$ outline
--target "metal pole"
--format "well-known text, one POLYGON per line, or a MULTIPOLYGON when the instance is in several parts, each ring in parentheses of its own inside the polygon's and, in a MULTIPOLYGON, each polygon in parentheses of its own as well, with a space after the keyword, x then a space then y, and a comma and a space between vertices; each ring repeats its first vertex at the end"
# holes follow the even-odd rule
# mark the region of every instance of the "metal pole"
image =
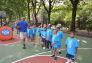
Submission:
POLYGON ((1 27, 2 25, 2 14, 1 16, 1 27))

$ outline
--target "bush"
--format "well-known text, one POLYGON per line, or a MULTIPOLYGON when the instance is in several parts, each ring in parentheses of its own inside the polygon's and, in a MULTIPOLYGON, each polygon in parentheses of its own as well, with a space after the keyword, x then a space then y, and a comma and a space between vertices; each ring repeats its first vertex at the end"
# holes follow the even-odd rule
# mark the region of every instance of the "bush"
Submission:
POLYGON ((86 27, 88 32, 92 31, 92 24, 88 24, 86 27))

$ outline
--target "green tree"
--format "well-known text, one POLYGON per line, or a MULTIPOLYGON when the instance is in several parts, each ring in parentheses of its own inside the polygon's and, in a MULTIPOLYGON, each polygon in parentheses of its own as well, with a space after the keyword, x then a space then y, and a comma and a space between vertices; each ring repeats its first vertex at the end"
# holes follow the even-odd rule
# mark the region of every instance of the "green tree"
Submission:
POLYGON ((75 26, 76 14, 77 8, 79 1, 80 0, 70 0, 70 1, 72 5, 72 18, 70 31, 75 31, 75 26))

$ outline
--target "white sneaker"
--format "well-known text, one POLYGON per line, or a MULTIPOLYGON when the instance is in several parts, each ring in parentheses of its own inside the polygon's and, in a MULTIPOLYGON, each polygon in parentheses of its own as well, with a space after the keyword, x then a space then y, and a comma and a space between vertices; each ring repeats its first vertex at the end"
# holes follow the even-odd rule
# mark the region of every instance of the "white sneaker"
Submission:
POLYGON ((70 62, 65 62, 68 63, 70 62))
POLYGON ((45 49, 45 47, 42 48, 45 49))

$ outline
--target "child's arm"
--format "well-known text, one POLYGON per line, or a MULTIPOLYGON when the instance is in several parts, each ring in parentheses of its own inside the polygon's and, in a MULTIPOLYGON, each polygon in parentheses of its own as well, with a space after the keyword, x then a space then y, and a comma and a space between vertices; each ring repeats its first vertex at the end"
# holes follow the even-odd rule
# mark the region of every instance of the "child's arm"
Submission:
POLYGON ((78 47, 76 47, 76 55, 78 51, 78 47))
POLYGON ((78 51, 79 44, 78 40, 76 40, 76 55, 78 51))
POLYGON ((67 51, 67 45, 65 43, 65 51, 67 51))
POLYGON ((56 44, 58 42, 53 42, 52 45, 56 44))

